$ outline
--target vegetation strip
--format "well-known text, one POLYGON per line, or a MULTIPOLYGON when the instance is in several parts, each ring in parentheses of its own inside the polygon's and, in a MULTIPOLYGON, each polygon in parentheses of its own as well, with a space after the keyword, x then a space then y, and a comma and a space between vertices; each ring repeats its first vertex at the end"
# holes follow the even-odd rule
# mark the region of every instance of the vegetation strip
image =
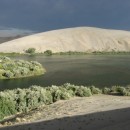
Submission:
POLYGON ((29 61, 19 60, 11 60, 10 58, 3 56, 1 56, 0 59, 0 79, 9 79, 16 78, 27 77, 36 75, 40 75, 45 73, 45 69, 43 68, 41 64, 35 61, 27 62, 29 61))
POLYGON ((11 116, 9 115, 14 115, 18 113, 25 113, 31 110, 39 107, 42 105, 48 105, 53 103, 59 100, 66 100, 70 98, 75 96, 84 97, 88 97, 94 94, 118 94, 124 96, 130 96, 130 87, 128 87, 114 86, 110 88, 106 88, 100 89, 93 86, 88 87, 86 86, 77 86, 67 83, 61 86, 57 86, 51 85, 53 86, 49 87, 31 86, 30 88, 26 89, 22 89, 18 88, 13 90, 9 90, 1 91, 0 94, 0 120, 2 120, 6 117, 11 116))
POLYGON ((113 50, 108 52, 102 51, 86 52, 88 51, 84 52, 73 51, 61 52, 54 52, 51 50, 47 50, 43 52, 37 52, 35 48, 28 48, 28 49, 23 52, 25 53, 20 53, 12 52, 8 53, 0 52, 0 55, 3 56, 11 56, 26 55, 43 55, 47 56, 56 55, 129 55, 130 53, 130 51, 115 51, 113 50))

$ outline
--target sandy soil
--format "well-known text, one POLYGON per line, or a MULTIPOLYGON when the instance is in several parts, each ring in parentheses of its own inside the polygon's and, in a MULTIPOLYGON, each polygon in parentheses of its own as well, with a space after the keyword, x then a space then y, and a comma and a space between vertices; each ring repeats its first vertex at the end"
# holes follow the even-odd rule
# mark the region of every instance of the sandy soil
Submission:
POLYGON ((63 101, 59 101, 51 105, 39 108, 39 109, 32 112, 27 115, 25 115, 22 117, 17 117, 17 118, 15 122, 10 122, 10 124, 12 123, 15 125, 6 127, 1 127, 0 130, 130 130, 130 97, 115 96, 105 95, 97 95, 87 98, 74 98, 69 100, 63 101))
POLYGON ((47 50, 51 50, 54 52, 58 52, 75 51, 84 52, 103 51, 130 51, 130 32, 126 31, 114 30, 104 29, 88 27, 78 27, 76 28, 71 28, 56 30, 40 33, 28 36, 14 40, 0 44, 0 52, 12 52, 23 53, 29 48, 35 48, 37 52, 43 52, 47 50))

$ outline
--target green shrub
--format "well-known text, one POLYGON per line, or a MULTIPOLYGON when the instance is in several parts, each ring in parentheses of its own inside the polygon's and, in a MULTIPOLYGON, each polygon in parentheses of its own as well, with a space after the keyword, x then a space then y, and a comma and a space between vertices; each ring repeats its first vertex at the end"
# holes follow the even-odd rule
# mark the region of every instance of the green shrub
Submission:
POLYGON ((105 94, 110 94, 111 93, 111 89, 106 87, 102 89, 102 93, 105 94))
POLYGON ((100 89, 95 87, 96 86, 92 86, 90 87, 92 94, 101 94, 102 92, 100 89))
POLYGON ((66 100, 70 98, 71 97, 70 93, 66 92, 68 91, 63 91, 59 89, 57 90, 53 93, 53 102, 55 102, 59 100, 66 100))
MULTIPOLYGON (((28 68, 24 67, 22 67, 21 70, 21 75, 26 76, 24 75, 28 75, 30 70, 28 68)), ((34 71, 35 71, 35 70, 34 69, 34 71)))
MULTIPOLYGON (((39 106, 44 105, 50 104, 59 100, 66 100, 74 96, 84 97, 88 97, 92 95, 93 94, 100 94, 101 92, 101 90, 93 86, 89 87, 81 86, 77 86, 67 83, 65 85, 59 86, 52 85, 51 87, 42 87, 34 85, 27 89, 19 89, 19 88, 12 90, 6 90, 2 92, 0 92, 0 120, 1 120, 5 117, 16 113, 19 112, 26 112, 39 107, 39 106)), ((114 86, 111 88, 106 88, 106 87, 102 89, 102 93, 105 94, 110 94, 114 92, 124 96, 130 96, 130 87, 126 87, 126 88, 119 86, 114 86)))
POLYGON ((37 91, 29 90, 28 92, 27 90, 26 101, 28 110, 30 110, 38 107, 39 106, 40 106, 39 98, 40 94, 39 93, 41 92, 37 91))
POLYGON ((90 88, 85 87, 81 86, 76 90, 76 94, 75 92, 76 96, 84 97, 88 97, 92 95, 90 88))
POLYGON ((7 78, 10 78, 14 76, 14 74, 12 72, 8 71, 5 72, 1 75, 5 77, 7 78))
POLYGON ((70 99, 70 98, 74 96, 74 94, 72 90, 68 90, 65 88, 61 86, 61 87, 58 88, 60 89, 62 93, 61 94, 61 99, 64 100, 70 99))
POLYGON ((71 98, 73 96, 69 93, 71 92, 64 91, 66 92, 62 92, 61 96, 61 100, 67 100, 71 98))
POLYGON ((8 79, 15 78, 26 77, 30 76, 43 74, 45 73, 45 69, 43 68, 41 64, 35 61, 27 62, 29 61, 19 60, 13 60, 3 57, 4 58, 0 57, 1 62, 0 63, 0 79, 8 79))
POLYGON ((62 91, 58 89, 59 90, 54 91, 53 96, 53 101, 55 102, 61 99, 61 97, 62 91))
POLYGON ((14 77, 21 77, 21 70, 19 69, 13 69, 12 72, 14 73, 14 77))
MULTIPOLYGON (((42 66, 39 62, 35 61, 31 61, 31 63, 32 65, 41 67, 42 66)), ((29 62, 28 64, 30 64, 29 62)))
POLYGON ((130 96, 130 87, 125 87, 127 88, 122 87, 121 89, 120 87, 120 94, 124 96, 130 96))
POLYGON ((50 56, 53 54, 51 50, 46 50, 44 53, 45 55, 50 56))
POLYGON ((126 89, 124 87, 120 87, 119 86, 118 91, 120 95, 125 95, 125 93, 126 89))
POLYGON ((7 62, 11 60, 9 57, 4 56, 0 56, 0 61, 4 63, 5 62, 7 62))
POLYGON ((45 99, 44 97, 42 98, 44 101, 43 100, 44 104, 48 104, 46 105, 54 103, 53 102, 53 97, 50 91, 46 90, 45 99))
POLYGON ((68 83, 64 84, 62 87, 66 88, 66 89, 72 94, 70 95, 75 96, 77 91, 78 91, 79 87, 80 86, 76 86, 72 84, 68 83))
POLYGON ((126 88, 119 86, 112 86, 111 91, 112 92, 118 93, 122 93, 122 91, 126 88))
POLYGON ((23 112, 27 110, 25 110, 26 106, 26 93, 24 89, 22 90, 23 89, 18 89, 14 92, 16 92, 16 100, 15 98, 16 102, 16 106, 15 106, 17 111, 19 112, 23 112))
POLYGON ((3 119, 5 117, 16 113, 15 105, 13 101, 9 99, 7 99, 9 98, 5 96, 7 95, 3 95, 5 94, 1 92, 0 95, 0 119, 3 119))
POLYGON ((25 52, 31 54, 35 54, 36 49, 34 48, 30 48, 25 51, 25 52))

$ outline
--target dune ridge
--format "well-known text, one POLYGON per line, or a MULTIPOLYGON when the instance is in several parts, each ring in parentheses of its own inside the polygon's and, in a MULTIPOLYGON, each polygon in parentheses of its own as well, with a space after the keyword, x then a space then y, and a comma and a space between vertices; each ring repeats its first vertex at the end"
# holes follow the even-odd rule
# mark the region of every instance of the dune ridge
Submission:
POLYGON ((35 48, 37 52, 43 52, 47 50, 52 50, 52 52, 65 52, 69 51, 88 52, 100 51, 102 52, 119 51, 123 51, 127 52, 130 51, 130 33, 129 31, 113 30, 107 29, 103 29, 91 27, 74 27, 76 28, 71 28, 56 30, 40 33, 35 34, 7 42, 0 44, 0 52, 12 52, 23 53, 29 48, 35 48))

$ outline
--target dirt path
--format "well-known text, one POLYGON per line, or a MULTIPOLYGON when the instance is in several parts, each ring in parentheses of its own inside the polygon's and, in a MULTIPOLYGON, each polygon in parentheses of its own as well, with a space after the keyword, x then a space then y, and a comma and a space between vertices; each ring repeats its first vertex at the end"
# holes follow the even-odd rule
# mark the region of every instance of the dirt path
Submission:
POLYGON ((39 109, 34 111, 29 114, 22 117, 16 119, 15 123, 13 122, 8 123, 8 124, 12 124, 12 123, 16 124, 14 126, 6 127, 1 127, 1 129, 0 130, 130 130, 130 97, 115 96, 105 95, 98 95, 94 96, 85 98, 74 98, 69 100, 63 101, 59 101, 51 105, 39 108, 39 109))

